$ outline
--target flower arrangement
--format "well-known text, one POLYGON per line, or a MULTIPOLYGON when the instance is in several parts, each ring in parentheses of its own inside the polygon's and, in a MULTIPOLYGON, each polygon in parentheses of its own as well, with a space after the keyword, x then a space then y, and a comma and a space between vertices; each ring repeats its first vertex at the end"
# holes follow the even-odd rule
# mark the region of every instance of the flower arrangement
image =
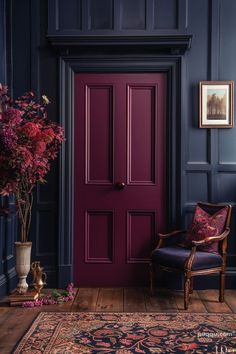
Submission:
POLYGON ((22 303, 22 307, 29 307, 27 308, 39 307, 43 305, 51 305, 58 304, 71 301, 74 299, 75 295, 74 285, 73 283, 69 283, 66 289, 67 290, 59 291, 55 289, 51 293, 33 301, 26 301, 22 303))
POLYGON ((31 218, 33 198, 33 189, 37 183, 45 183, 45 177, 50 169, 50 161, 55 159, 58 153, 60 146, 64 139, 64 133, 61 127, 47 118, 46 106, 50 103, 47 97, 43 95, 40 101, 37 101, 33 92, 29 92, 22 96, 18 100, 14 100, 9 96, 7 86, 0 85, 0 195, 5 196, 14 193, 16 198, 16 202, 21 229, 20 240, 22 243, 27 242, 31 218))

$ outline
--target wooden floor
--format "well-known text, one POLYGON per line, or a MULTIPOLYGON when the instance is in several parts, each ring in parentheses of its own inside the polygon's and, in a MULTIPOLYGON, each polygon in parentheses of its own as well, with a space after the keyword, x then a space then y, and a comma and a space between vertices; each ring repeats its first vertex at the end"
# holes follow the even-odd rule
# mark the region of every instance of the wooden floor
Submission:
POLYGON ((11 353, 13 348, 28 328, 39 312, 44 311, 55 311, 112 312, 194 312, 225 313, 236 313, 236 290, 225 290, 225 303, 218 303, 218 291, 214 290, 209 290, 195 291, 191 296, 190 305, 188 311, 183 310, 183 291, 172 291, 161 289, 157 290, 154 297, 150 297, 149 293, 147 288, 81 288, 77 290, 77 294, 73 302, 57 305, 44 306, 39 308, 23 308, 9 307, 7 297, 0 302, 0 354, 6 354, 11 353))

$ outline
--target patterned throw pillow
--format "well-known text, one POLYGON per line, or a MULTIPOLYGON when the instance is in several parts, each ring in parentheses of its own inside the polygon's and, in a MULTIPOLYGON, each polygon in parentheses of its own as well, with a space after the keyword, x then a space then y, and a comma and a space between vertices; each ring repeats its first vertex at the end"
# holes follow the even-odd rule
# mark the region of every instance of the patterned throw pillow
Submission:
MULTIPOLYGON (((227 216, 227 206, 221 209, 212 215, 209 214, 198 206, 197 205, 193 218, 192 223, 187 231, 186 237, 183 243, 185 247, 189 247, 191 245, 191 241, 195 240, 196 241, 202 240, 208 237, 217 236, 221 234, 224 229, 227 216)), ((218 253, 218 242, 214 242, 205 246, 199 246, 196 250, 214 253, 218 253)))

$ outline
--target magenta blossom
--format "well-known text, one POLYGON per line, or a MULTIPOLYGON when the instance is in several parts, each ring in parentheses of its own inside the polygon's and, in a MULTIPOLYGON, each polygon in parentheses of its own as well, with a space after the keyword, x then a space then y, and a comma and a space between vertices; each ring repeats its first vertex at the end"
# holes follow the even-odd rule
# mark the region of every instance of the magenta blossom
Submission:
POLYGON ((50 102, 44 94, 41 102, 36 102, 34 93, 30 92, 24 95, 17 100, 13 101, 7 94, 7 87, 0 84, 0 195, 6 196, 11 193, 15 193, 18 210, 18 215, 21 226, 21 242, 26 242, 30 225, 32 204, 32 191, 36 184, 45 182, 45 178, 50 169, 50 164, 57 156, 60 147, 64 139, 64 133, 61 127, 47 118, 46 105, 50 102))
POLYGON ((73 283, 69 283, 71 284, 68 284, 67 289, 63 294, 59 294, 57 290, 56 293, 61 296, 56 297, 54 296, 53 295, 53 291, 51 295, 47 295, 33 301, 27 301, 23 302, 22 307, 24 307, 31 308, 45 305, 49 305, 60 304, 60 303, 73 301, 75 294, 74 286, 73 283))

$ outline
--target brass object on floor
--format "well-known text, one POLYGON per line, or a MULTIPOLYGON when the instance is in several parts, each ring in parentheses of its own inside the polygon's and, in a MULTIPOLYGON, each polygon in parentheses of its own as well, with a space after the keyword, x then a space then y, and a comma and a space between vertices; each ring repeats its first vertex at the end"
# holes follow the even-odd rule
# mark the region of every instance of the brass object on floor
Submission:
POLYGON ((39 295, 42 289, 46 284, 46 282, 47 276, 45 272, 43 272, 43 267, 40 266, 40 262, 38 261, 36 261, 31 264, 31 270, 33 277, 33 284, 32 284, 39 295))

